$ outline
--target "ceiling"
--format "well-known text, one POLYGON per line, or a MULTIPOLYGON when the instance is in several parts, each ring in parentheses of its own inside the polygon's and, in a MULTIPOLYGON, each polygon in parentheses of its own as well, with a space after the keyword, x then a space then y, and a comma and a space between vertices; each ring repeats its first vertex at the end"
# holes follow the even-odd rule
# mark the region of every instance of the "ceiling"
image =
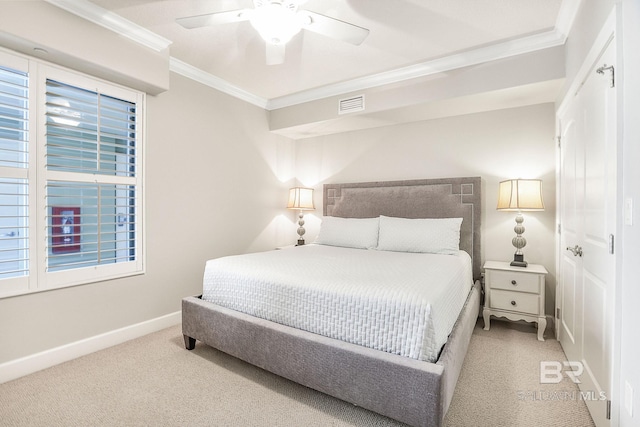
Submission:
POLYGON ((499 45, 508 46, 526 39, 533 50, 536 43, 548 44, 550 37, 560 43, 566 38, 563 20, 572 13, 566 11, 579 1, 572 0, 301 0, 301 8, 367 28, 371 31, 362 44, 357 46, 309 31, 303 30, 287 44, 284 64, 266 65, 265 44, 249 22, 230 23, 194 29, 185 29, 175 21, 180 17, 253 7, 252 0, 77 0, 73 1, 47 0, 62 7, 93 9, 93 15, 107 16, 109 23, 122 18, 132 33, 137 25, 166 40, 171 58, 221 80, 235 89, 267 101, 304 98, 305 94, 331 87, 345 91, 353 84, 378 76, 395 76, 400 79, 407 70, 419 69, 428 70, 433 63, 499 45))

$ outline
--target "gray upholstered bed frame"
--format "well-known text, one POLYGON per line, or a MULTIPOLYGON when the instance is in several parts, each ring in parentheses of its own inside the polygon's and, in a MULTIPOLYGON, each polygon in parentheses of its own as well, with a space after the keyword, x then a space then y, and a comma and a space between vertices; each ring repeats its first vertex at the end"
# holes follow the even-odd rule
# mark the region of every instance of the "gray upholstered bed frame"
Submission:
POLYGON ((462 217, 461 247, 472 255, 475 283, 460 315, 436 363, 425 362, 339 341, 278 324, 218 306, 195 297, 184 298, 182 302, 182 327, 187 349, 193 349, 197 340, 254 365, 301 384, 413 426, 440 426, 450 403, 480 308, 480 252, 481 178, 461 178, 342 184, 324 184, 324 214, 345 217, 375 217, 382 215, 414 218, 462 217))

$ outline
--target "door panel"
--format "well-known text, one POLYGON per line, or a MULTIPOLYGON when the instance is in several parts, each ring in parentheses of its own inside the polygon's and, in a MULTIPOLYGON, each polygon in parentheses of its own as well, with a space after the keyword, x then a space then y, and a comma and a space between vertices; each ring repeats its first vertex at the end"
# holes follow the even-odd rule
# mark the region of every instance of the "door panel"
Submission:
POLYGON ((612 76, 609 65, 615 63, 615 45, 612 37, 586 75, 583 82, 559 120, 561 132, 560 189, 561 193, 560 214, 561 229, 559 263, 562 270, 559 293, 562 299, 557 303, 561 309, 560 316, 559 339, 569 360, 582 362, 584 369, 579 385, 588 407, 597 427, 609 426, 605 401, 611 398, 611 379, 613 317, 613 300, 615 280, 615 254, 610 252, 610 236, 615 232, 616 226, 616 92, 611 86, 612 76), (577 255, 566 249, 577 246, 581 249, 577 255))
POLYGON ((559 252, 561 273, 560 291, 561 301, 556 302, 560 308, 560 313, 558 337, 569 360, 573 361, 582 360, 582 294, 581 277, 582 269, 580 260, 565 248, 575 246, 583 226, 582 208, 583 204, 583 150, 580 144, 582 140, 583 120, 577 108, 571 105, 560 119, 561 132, 560 207, 561 224, 560 243, 561 247, 559 252))
POLYGON ((560 329, 561 337, 559 337, 564 346, 565 352, 570 359, 572 356, 575 361, 579 355, 578 350, 573 348, 577 345, 575 336, 579 336, 576 330, 576 307, 577 301, 576 294, 577 290, 575 281, 576 273, 576 266, 574 261, 565 258, 562 268, 562 282, 564 285, 562 288, 562 304, 560 304, 561 310, 560 329))
MULTIPOLYGON (((608 71, 603 73, 591 72, 582 90, 585 96, 584 107, 587 113, 585 140, 585 175, 587 179, 585 187, 585 214, 583 270, 585 279, 584 292, 585 321, 583 351, 583 362, 588 369, 585 384, 601 396, 606 395, 610 400, 611 386, 611 361, 612 346, 610 340, 613 330, 613 290, 615 282, 615 256, 609 251, 609 236, 615 232, 616 186, 616 91, 611 86, 611 77, 608 71)), ((606 411, 600 401, 586 401, 588 406, 597 425, 608 425, 606 411)), ((611 42, 595 65, 596 69, 605 64, 615 64, 615 45, 611 42)))
POLYGON ((607 284, 588 274, 585 274, 584 288, 585 298, 584 334, 585 352, 583 360, 586 361, 595 379, 603 379, 607 378, 606 362, 605 327, 607 323, 606 318, 606 308, 602 301, 606 300, 607 288, 607 284))

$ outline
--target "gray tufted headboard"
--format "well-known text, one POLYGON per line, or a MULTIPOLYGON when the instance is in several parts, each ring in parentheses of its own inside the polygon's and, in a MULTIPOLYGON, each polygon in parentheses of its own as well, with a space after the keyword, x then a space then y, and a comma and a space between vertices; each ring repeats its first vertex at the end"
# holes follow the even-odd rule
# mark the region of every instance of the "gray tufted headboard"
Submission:
POLYGON ((394 217, 413 218, 463 218, 461 229, 460 248, 468 252, 473 259, 473 275, 475 280, 480 279, 481 269, 480 233, 481 223, 481 177, 464 177, 461 178, 425 179, 419 180, 372 182, 358 183, 324 184, 323 193, 324 202, 323 215, 328 216, 359 218, 370 218, 382 215, 394 217))

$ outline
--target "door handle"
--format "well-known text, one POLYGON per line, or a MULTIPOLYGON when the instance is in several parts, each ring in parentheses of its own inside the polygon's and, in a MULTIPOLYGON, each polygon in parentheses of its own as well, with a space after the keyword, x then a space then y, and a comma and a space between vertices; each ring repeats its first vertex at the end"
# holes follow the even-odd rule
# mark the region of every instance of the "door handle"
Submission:
POLYGON ((566 249, 571 252, 574 256, 578 256, 582 257, 583 255, 582 247, 576 245, 573 247, 567 247, 566 249))

